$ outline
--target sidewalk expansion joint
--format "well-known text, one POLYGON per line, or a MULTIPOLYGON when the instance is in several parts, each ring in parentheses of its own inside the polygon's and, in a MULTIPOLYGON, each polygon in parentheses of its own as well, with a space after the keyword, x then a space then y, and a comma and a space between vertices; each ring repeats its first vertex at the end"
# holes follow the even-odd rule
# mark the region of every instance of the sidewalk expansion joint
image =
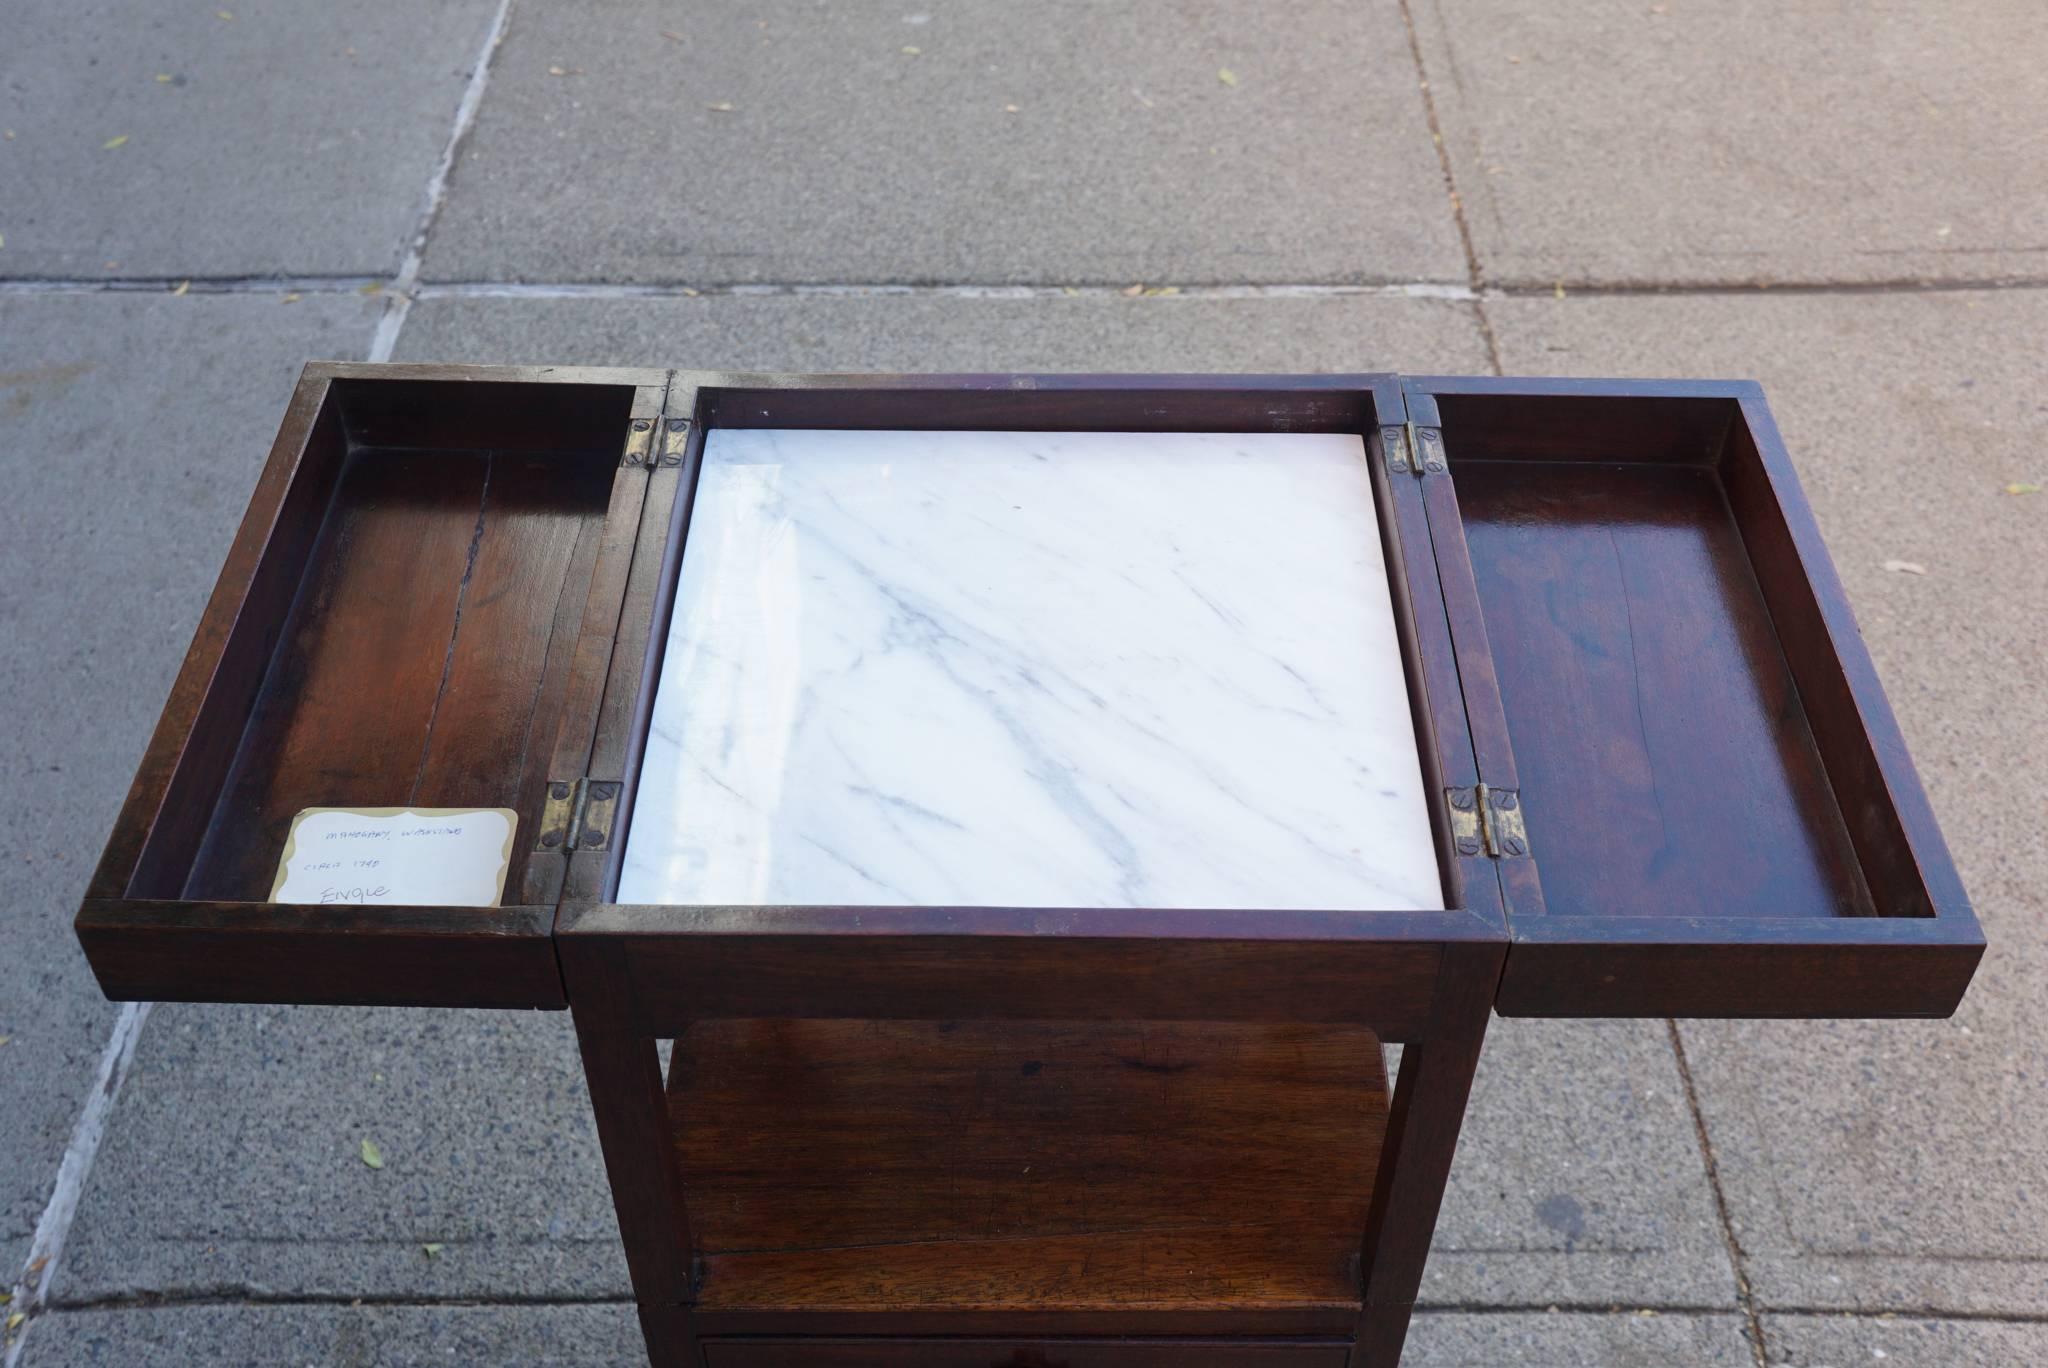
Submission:
POLYGON ((1556 297, 1560 288, 1567 299, 1675 296, 1742 298, 2006 292, 2048 289, 2048 279, 1902 280, 1856 282, 1752 283, 1703 281, 1650 283, 1495 282, 1478 291, 1464 283, 1439 280, 1338 283, 1265 283, 1147 284, 1134 295, 1132 287, 1109 282, 1078 284, 836 282, 687 283, 541 282, 470 280, 414 281, 405 287, 392 275, 240 275, 236 276, 66 277, 0 277, 0 296, 124 294, 296 296, 385 295, 387 300, 506 299, 577 300, 821 297, 878 297, 992 299, 1126 298, 1135 303, 1171 303, 1176 300, 1261 299, 1407 298, 1473 303, 1556 297))
POLYGON ((1473 294, 1473 317, 1482 339, 1494 375, 1505 375, 1498 339, 1483 303, 1485 284, 1484 273, 1459 192, 1449 146, 1445 140, 1410 0, 1400 0, 1400 10, 1408 41, 1426 119, 1453 218, 1465 258, 1469 287, 1473 294))
POLYGON ((512 0, 499 0, 458 105, 448 139, 424 190, 421 210, 367 351, 366 359, 372 362, 389 362, 410 311, 429 236, 438 219, 446 196, 449 178, 476 118, 493 65, 508 28, 512 0))
POLYGON ((35 1318, 51 1306, 50 1292, 79 1202, 135 1052, 142 1030, 154 1003, 122 1003, 70 1139, 60 1160, 50 1196, 36 1224, 22 1270, 12 1283, 8 1305, 9 1327, 0 1348, 0 1366, 16 1368, 35 1318))
POLYGON ((231 1287, 160 1292, 140 1292, 54 1299, 43 1308, 49 1313, 73 1313, 112 1310, 167 1310, 198 1307, 311 1307, 378 1308, 517 1307, 637 1305, 630 1293, 556 1294, 478 1294, 437 1296, 414 1294, 322 1293, 275 1294, 231 1287))
POLYGON ((1747 1267, 1746 1256, 1734 1227, 1730 1209, 1702 1111, 1695 1082, 1676 1021, 1667 1019, 1665 1024, 1696 1134, 1698 1146, 1735 1280, 1737 1296, 1745 1322, 1745 1332, 1756 1368, 1768 1368, 1769 1360, 1760 1310, 1747 1267))

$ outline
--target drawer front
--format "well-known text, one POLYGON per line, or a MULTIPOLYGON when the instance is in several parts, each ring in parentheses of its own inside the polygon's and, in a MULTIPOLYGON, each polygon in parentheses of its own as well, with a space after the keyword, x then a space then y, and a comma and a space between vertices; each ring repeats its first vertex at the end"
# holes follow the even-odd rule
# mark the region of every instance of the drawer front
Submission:
POLYGON ((931 1339, 833 1339, 708 1341, 704 1347, 707 1368, 1346 1368, 1350 1347, 1347 1341, 1113 1340, 931 1339))

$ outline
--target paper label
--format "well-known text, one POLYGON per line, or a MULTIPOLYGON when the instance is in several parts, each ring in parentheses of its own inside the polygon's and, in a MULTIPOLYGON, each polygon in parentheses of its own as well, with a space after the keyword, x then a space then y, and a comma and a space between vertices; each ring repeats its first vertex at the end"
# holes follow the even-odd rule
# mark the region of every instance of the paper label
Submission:
POLYGON ((412 905, 493 907, 500 904, 518 816, 510 809, 402 808, 307 808, 296 815, 281 858, 270 900, 275 903, 331 905, 412 905))

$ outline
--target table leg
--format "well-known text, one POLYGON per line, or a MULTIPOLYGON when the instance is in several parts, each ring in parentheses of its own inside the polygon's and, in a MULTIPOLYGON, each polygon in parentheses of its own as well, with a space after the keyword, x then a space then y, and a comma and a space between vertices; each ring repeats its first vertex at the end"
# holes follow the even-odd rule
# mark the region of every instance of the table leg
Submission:
POLYGON ((691 1243, 655 1041, 594 1021, 595 1012, 580 1007, 572 1009, 584 1068, 650 1361, 654 1368, 698 1368, 700 1359, 689 1324, 691 1243))
POLYGON ((1430 1036, 1404 1046, 1362 1248, 1363 1301, 1352 1368, 1397 1368, 1441 1204, 1485 1034, 1503 956, 1498 945, 1448 946, 1430 1036))

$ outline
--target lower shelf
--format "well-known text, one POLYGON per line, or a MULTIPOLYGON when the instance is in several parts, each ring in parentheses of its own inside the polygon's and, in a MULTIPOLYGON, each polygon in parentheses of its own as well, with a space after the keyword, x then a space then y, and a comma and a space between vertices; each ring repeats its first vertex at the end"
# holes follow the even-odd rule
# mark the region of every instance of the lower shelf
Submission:
POLYGON ((676 1043, 668 1091, 701 1271, 698 1313, 770 1324, 778 1313, 843 1323, 847 1316, 1011 1312, 1042 1318, 1061 1313, 1319 1313, 1339 1321, 1359 1307, 1357 1254, 1386 1120, 1386 1077, 1381 1043, 1365 1028, 1326 1025, 756 1020, 700 1023, 676 1043))
POLYGON ((703 1346, 706 1368, 1345 1368, 1351 1348, 1347 1341, 1044 1340, 1018 1341, 962 1338, 951 1340, 856 1339, 710 1341, 703 1346))

